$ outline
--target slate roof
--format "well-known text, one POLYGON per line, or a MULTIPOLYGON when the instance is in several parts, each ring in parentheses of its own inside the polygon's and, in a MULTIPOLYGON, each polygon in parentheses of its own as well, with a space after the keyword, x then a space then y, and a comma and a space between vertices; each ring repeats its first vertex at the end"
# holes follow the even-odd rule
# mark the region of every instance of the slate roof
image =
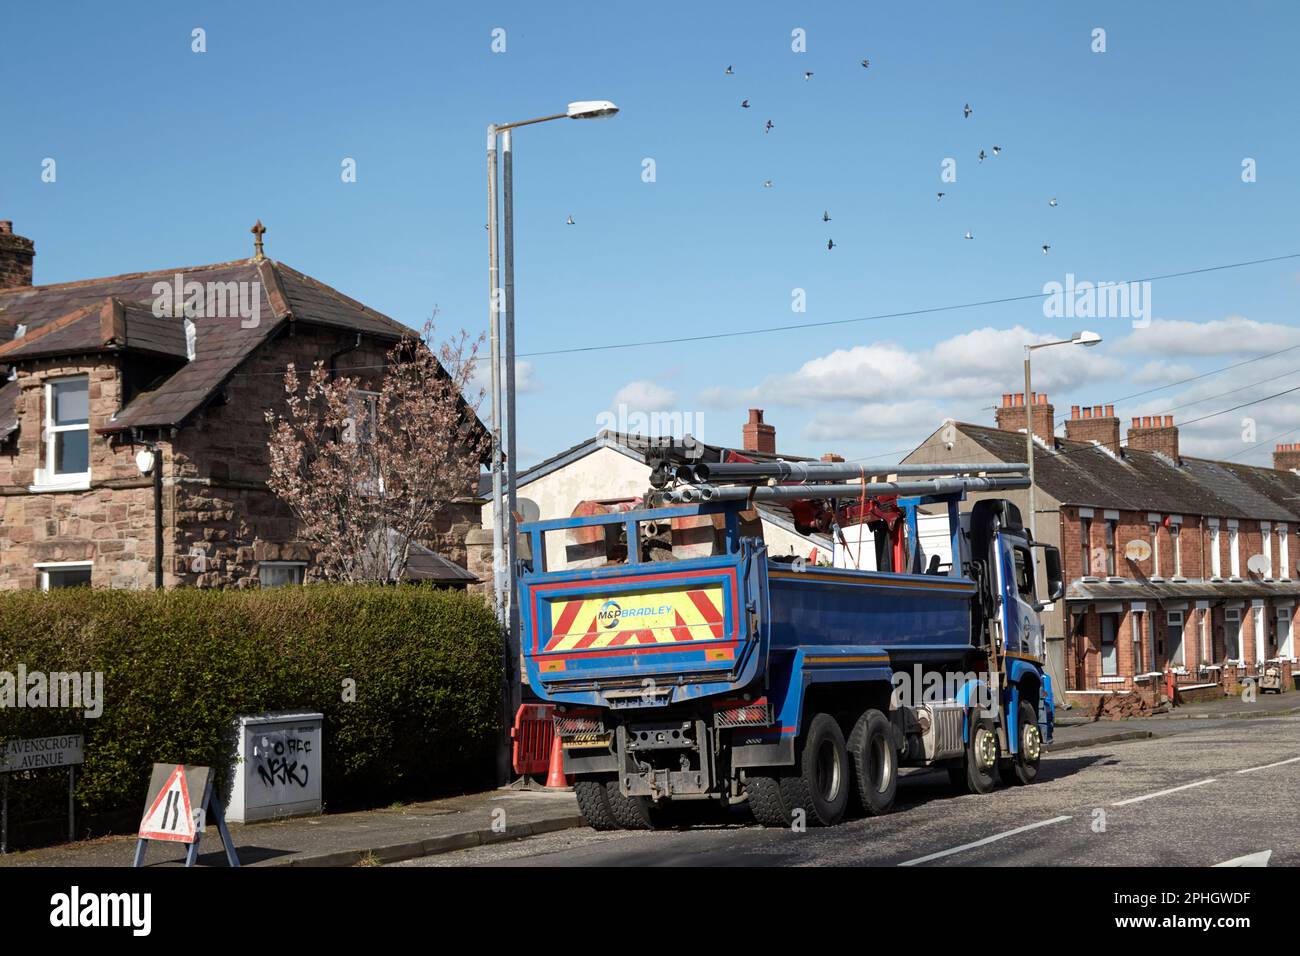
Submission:
MULTIPOLYGON (((153 314, 154 284, 182 275, 184 280, 205 283, 258 283, 259 322, 249 329, 238 316, 196 318, 196 354, 153 391, 139 394, 117 415, 108 431, 133 427, 178 425, 202 406, 248 356, 291 321, 346 330, 394 341, 413 333, 411 329, 287 265, 268 259, 250 259, 178 269, 167 269, 51 285, 0 290, 0 356, 0 366, 41 357, 122 349, 185 358, 183 330, 180 319, 158 319, 153 314), (104 334, 109 325, 104 313, 115 306, 120 309, 125 333, 120 340, 104 334), (19 325, 26 327, 22 338, 14 338, 19 325)), ((5 402, 0 399, 0 419, 4 419, 5 402)))
POLYGON ((1264 583, 1247 580, 1237 581, 1213 581, 1163 582, 1141 581, 1111 582, 1086 582, 1075 580, 1071 584, 1065 600, 1085 602, 1119 600, 1150 600, 1163 602, 1177 600, 1300 597, 1300 581, 1276 581, 1264 583))
MULTIPOLYGON (((1036 443, 1034 459, 1037 485, 1062 504, 1123 510, 1288 521, 1300 520, 1300 475, 1255 466, 1185 457, 1178 463, 1159 453, 1125 447, 1120 458, 1096 445, 1057 438, 1051 451, 1036 443)), ((956 427, 998 460, 1010 462, 1025 460, 1025 434, 959 422, 956 427)))

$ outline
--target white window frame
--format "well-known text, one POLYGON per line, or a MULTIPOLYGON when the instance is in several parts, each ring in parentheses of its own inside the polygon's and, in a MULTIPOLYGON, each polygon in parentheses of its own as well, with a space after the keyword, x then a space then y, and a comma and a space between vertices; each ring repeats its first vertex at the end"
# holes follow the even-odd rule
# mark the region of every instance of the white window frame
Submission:
POLYGON ((1152 559, 1152 572, 1151 577, 1154 581, 1162 579, 1161 571, 1160 556, 1159 533, 1160 525, 1157 521, 1148 522, 1151 537, 1152 559))
POLYGON ((1279 545, 1279 554, 1281 566, 1281 580, 1286 581, 1290 579, 1290 568, 1289 539, 1288 526, 1284 523, 1278 525, 1277 530, 1279 545))
POLYGON ((1212 657, 1211 634, 1209 623, 1211 612, 1208 605, 1197 604, 1197 610, 1199 615, 1198 628, 1198 636, 1200 647, 1199 657, 1203 665, 1213 664, 1212 657))
POLYGON ((1243 620, 1243 608, 1225 608, 1224 615, 1225 645, 1225 656, 1229 663, 1240 664, 1245 660, 1242 654, 1243 620), (1229 656, 1230 643, 1229 639, 1234 633, 1238 652, 1236 657, 1229 656))
POLYGON ((1168 611, 1166 624, 1167 646, 1167 658, 1171 666, 1177 668, 1181 667, 1185 668, 1186 662, 1185 639, 1185 613, 1181 611, 1168 611), (1178 628, 1178 640, 1175 653, 1175 647, 1170 636, 1174 627, 1178 628))
POLYGON ((258 575, 259 587, 265 588, 283 586, 301 586, 305 580, 305 571, 308 563, 304 561, 289 561, 269 560, 258 562, 258 575), (299 580, 283 585, 269 585, 262 582, 261 573, 262 568, 297 568, 299 572, 299 580))
POLYGON ((50 591, 49 572, 54 571, 84 569, 93 571, 93 561, 42 562, 34 564, 39 576, 39 586, 42 591, 50 591))
POLYGON ((1279 649, 1278 658, 1288 658, 1295 661, 1295 616, 1291 607, 1280 606, 1276 609, 1278 625, 1279 649))
POLYGON ((1229 537, 1230 580, 1240 580, 1241 576, 1240 545, 1240 529, 1235 521, 1230 521, 1228 525, 1229 537))
POLYGON ((1270 522, 1261 521, 1259 524, 1261 537, 1261 542, 1263 553, 1266 559, 1266 567, 1264 577, 1264 581, 1273 581, 1273 573, 1272 538, 1272 530, 1270 522))
POLYGON ((1222 579, 1222 562, 1220 532, 1220 527, 1217 519, 1211 519, 1209 525, 1210 537, 1211 579, 1222 579))
POLYGON ((33 485, 29 486, 29 490, 35 492, 63 490, 88 490, 91 482, 89 403, 90 375, 84 374, 60 376, 43 381, 44 410, 43 429, 43 458, 42 467, 36 469, 33 485), (84 380, 87 391, 87 422, 83 424, 58 426, 54 422, 54 385, 84 380), (84 472, 55 475, 54 469, 56 458, 56 435, 84 430, 87 437, 87 468, 84 472))
POLYGON ((1181 525, 1178 523, 1171 523, 1170 527, 1171 547, 1173 554, 1173 580, 1181 580, 1183 577, 1182 571, 1181 548, 1181 525))
POLYGON ((1262 600, 1252 601, 1252 615, 1254 627, 1254 660, 1258 662, 1264 660, 1266 656, 1266 628, 1265 613, 1266 609, 1262 600))
POLYGON ((1117 551, 1118 519, 1105 518, 1104 541, 1106 572, 1107 577, 1112 579, 1118 577, 1119 567, 1117 551))

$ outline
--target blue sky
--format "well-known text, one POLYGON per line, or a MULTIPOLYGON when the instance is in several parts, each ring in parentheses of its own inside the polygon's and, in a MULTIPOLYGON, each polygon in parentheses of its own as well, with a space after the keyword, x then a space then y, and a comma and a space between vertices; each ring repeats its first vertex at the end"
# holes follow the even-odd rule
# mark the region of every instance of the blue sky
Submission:
MULTIPOLYGON (((86 3, 9 4, 0 19, 7 111, 0 147, 0 216, 37 242, 37 283, 233 259, 250 253, 253 220, 267 224, 267 253, 417 327, 436 303, 443 330, 486 328, 485 124, 558 112, 572 99, 611 98, 622 112, 607 122, 557 122, 518 131, 515 140, 519 349, 521 353, 834 320, 1039 293, 1047 282, 1123 280, 1300 252, 1295 42, 1300 9, 1289 3, 904 4, 746 4, 86 3), (957 182, 939 181, 944 159, 957 160, 957 182), (193 28, 206 30, 207 53, 191 52, 193 28), (57 182, 41 182, 44 158, 57 160, 57 182), (356 159, 357 182, 341 182, 343 159, 356 159), (506 52, 492 53, 492 29, 505 29, 506 52), (794 29, 806 31, 806 53, 791 51, 794 29), (1256 161, 1256 182, 1242 182, 1243 159, 1256 161), (1096 27, 1106 30, 1106 52, 1091 51, 1096 27), (804 289, 806 312, 792 312, 793 290, 804 289)), ((737 442, 747 406, 763 406, 784 451, 893 461, 949 417, 988 423, 999 394, 1019 388, 1021 345, 1092 326, 1107 339, 1099 348, 1040 351, 1035 374, 1063 417, 1071 404, 1117 404, 1121 417, 1169 412, 1186 422, 1300 383, 1300 350, 1171 388, 1168 383, 1299 343, 1300 259, 1153 283, 1148 328, 1127 318, 1049 319, 1038 301, 677 345, 527 357, 520 400, 520 454, 526 464, 594 433, 603 413, 674 411, 708 441, 737 442)), ((1275 434, 1300 441, 1300 392, 1186 426, 1183 450, 1265 463, 1275 434)))

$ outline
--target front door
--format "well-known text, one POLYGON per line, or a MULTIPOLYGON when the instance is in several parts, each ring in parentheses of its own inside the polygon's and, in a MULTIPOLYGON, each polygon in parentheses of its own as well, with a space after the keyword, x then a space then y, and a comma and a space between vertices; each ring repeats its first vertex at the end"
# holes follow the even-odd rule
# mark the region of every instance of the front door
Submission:
POLYGON ((1117 615, 1111 614, 1101 614, 1100 619, 1101 632, 1100 639, 1101 663, 1101 677, 1115 676, 1118 674, 1118 646, 1117 642, 1118 620, 1117 615))

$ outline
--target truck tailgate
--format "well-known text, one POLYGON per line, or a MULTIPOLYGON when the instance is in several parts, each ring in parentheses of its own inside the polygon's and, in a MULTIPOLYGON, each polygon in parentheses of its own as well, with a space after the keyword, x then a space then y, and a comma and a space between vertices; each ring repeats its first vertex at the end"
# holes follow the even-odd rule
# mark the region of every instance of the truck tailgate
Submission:
POLYGON ((558 699, 595 701, 590 692, 656 686, 673 699, 727 691, 752 655, 747 652, 752 641, 750 609, 758 610, 747 572, 761 564, 736 554, 688 561, 635 564, 602 569, 524 575, 520 581, 524 651, 530 682, 558 699))

